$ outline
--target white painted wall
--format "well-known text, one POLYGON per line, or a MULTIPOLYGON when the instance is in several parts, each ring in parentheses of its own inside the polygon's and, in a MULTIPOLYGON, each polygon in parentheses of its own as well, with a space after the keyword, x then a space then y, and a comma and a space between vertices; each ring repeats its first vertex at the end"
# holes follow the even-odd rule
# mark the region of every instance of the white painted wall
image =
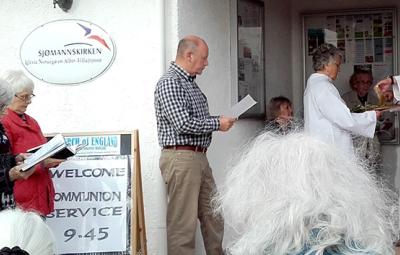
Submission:
MULTIPOLYGON (((266 22, 265 32, 266 36, 266 88, 267 102, 271 98, 281 95, 293 99, 292 82, 292 75, 291 75, 293 68, 291 64, 292 53, 291 44, 292 35, 291 30, 291 21, 294 17, 291 17, 290 0, 284 0, 278 1, 270 0, 265 2, 266 22)), ((298 111, 298 107, 294 109, 296 116, 298 111)))

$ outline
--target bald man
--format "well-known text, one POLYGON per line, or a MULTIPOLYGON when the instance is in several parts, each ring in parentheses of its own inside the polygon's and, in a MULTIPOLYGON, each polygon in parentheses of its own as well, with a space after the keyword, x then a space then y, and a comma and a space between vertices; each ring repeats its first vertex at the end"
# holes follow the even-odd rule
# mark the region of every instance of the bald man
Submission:
POLYGON ((206 155, 207 149, 210 145, 213 131, 228 131, 234 123, 235 119, 222 116, 210 116, 206 97, 195 82, 196 75, 200 75, 208 64, 208 46, 204 40, 196 36, 185 36, 179 43, 175 62, 171 63, 169 69, 158 81, 155 92, 155 106, 159 144, 162 148, 160 160, 160 167, 163 178, 167 186, 168 199, 167 218, 168 255, 188 255, 195 254, 195 236, 198 218, 200 220, 205 249, 208 255, 223 254, 222 248, 223 230, 223 220, 213 215, 210 203, 211 197, 216 190, 214 179, 206 155))

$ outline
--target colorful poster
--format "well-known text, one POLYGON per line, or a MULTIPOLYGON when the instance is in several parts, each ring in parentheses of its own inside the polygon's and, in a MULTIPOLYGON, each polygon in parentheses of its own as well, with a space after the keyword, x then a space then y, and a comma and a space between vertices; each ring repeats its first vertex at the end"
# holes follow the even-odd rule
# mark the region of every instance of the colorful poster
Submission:
POLYGON ((334 12, 309 14, 304 15, 304 37, 306 41, 304 51, 305 65, 306 63, 304 82, 314 71, 312 65, 312 54, 317 47, 323 43, 330 43, 337 47, 342 51, 343 55, 341 70, 340 74, 335 82, 340 94, 350 91, 349 82, 349 78, 353 72, 354 66, 367 66, 371 68, 375 80, 379 80, 388 75, 393 74, 395 68, 394 57, 396 53, 397 41, 393 39, 394 33, 394 29, 396 20, 394 20, 395 10, 389 9, 385 10, 355 11, 332 13, 334 12))

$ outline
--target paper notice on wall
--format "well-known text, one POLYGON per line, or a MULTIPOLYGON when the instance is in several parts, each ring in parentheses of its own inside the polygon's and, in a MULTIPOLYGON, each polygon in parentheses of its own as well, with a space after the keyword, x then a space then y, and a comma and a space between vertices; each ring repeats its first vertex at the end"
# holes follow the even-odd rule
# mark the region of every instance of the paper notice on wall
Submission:
POLYGON ((238 118, 241 115, 248 110, 257 103, 252 97, 248 94, 240 101, 234 105, 232 107, 228 112, 226 115, 230 117, 238 118))
POLYGON ((130 211, 129 182, 131 167, 127 156, 103 156, 99 157, 74 157, 51 170, 52 177, 56 192, 54 197, 56 210, 47 216, 47 223, 50 227, 55 237, 58 254, 68 254, 116 252, 125 254, 129 237, 129 226, 128 219, 130 211))

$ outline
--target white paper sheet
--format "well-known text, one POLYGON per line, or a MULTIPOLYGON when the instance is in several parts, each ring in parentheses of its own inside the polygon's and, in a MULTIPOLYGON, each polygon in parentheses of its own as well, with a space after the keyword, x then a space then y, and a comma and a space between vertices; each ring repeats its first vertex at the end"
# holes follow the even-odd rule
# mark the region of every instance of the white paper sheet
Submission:
POLYGON ((237 118, 241 115, 248 110, 257 103, 249 94, 246 96, 240 101, 234 105, 232 107, 228 112, 225 116, 237 118))

